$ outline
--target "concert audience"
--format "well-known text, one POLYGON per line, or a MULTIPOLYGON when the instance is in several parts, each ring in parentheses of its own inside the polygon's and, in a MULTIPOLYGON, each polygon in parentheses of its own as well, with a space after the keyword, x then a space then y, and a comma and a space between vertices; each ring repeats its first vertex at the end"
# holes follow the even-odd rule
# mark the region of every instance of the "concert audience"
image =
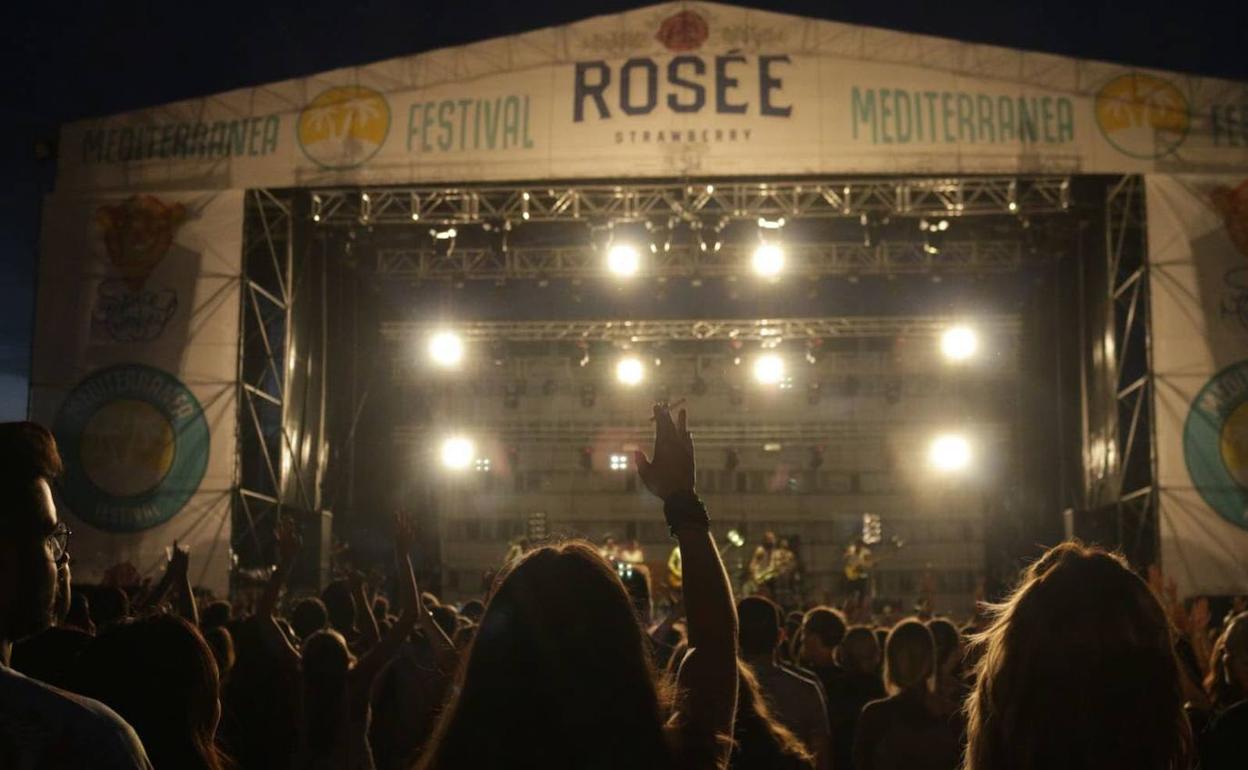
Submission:
POLYGON ((815 758, 817 768, 831 767, 831 736, 824 697, 817 683, 779 665, 777 655, 782 642, 779 607, 769 599, 759 596, 743 598, 737 605, 741 656, 753 672, 764 695, 773 709, 776 718, 797 736, 815 758))
POLYGON ((656 405, 654 457, 635 457, 643 483, 659 499, 682 552, 683 593, 657 623, 646 565, 604 558, 596 547, 581 540, 541 546, 512 557, 483 598, 455 607, 417 589, 410 559, 412 533, 401 517, 395 526, 398 598, 372 590, 363 574, 347 570, 317 597, 281 599, 301 542, 291 521, 278 522, 276 566, 250 614, 218 600, 198 605, 188 577, 189 551, 174 543, 164 577, 154 587, 133 578, 98 588, 91 602, 71 591, 66 539, 48 491, 60 465, 50 433, 28 422, 0 427, 0 768, 96 767, 213 770, 452 770, 476 768, 619 768, 1009 770, 1130 768, 1178 770, 1243 768, 1248 751, 1248 613, 1231 614, 1220 626, 1203 599, 1182 603, 1154 569, 1145 583, 1116 556, 1074 543, 1058 545, 1025 570, 1007 600, 976 617, 970 638, 945 618, 892 620, 886 609, 871 625, 849 625, 841 611, 823 605, 784 617, 772 599, 750 595, 736 604, 693 484, 693 447, 683 410, 676 417, 656 405))
POLYGON ((853 750, 853 765, 856 770, 952 770, 957 767, 960 753, 957 733, 941 713, 929 685, 935 669, 935 644, 931 633, 925 625, 916 619, 906 619, 895 625, 887 636, 884 655, 884 680, 890 697, 866 704, 857 721, 853 750))

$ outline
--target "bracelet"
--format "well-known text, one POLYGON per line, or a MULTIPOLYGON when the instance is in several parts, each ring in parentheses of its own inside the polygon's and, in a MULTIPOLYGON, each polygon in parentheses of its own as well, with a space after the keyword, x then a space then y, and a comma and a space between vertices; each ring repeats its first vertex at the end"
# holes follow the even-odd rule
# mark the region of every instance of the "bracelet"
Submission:
POLYGON ((671 534, 675 538, 678 529, 688 526, 694 526, 703 530, 709 530, 709 518, 705 505, 692 490, 676 492, 664 500, 664 515, 671 534))

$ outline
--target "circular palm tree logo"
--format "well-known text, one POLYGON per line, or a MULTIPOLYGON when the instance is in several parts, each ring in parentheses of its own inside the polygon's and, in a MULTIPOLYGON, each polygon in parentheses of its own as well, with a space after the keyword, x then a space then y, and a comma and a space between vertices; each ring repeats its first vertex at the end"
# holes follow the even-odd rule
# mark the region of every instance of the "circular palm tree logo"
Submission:
POLYGON ((1175 150, 1185 139, 1190 128, 1189 102, 1179 89, 1166 80, 1141 73, 1128 73, 1112 80, 1103 86, 1096 96, 1095 109, 1097 123, 1107 141, 1122 153, 1135 158, 1146 159, 1161 158, 1175 150))
POLYGON ((325 169, 347 169, 360 166, 371 158, 381 149, 389 132, 391 117, 389 105, 383 95, 377 91, 363 86, 340 86, 330 88, 320 94, 301 111, 296 128, 299 144, 309 159, 325 169))
POLYGON ((1195 487, 1207 504, 1225 520, 1248 530, 1248 359, 1221 370, 1204 386, 1193 401, 1184 426, 1184 452, 1187 469, 1195 487))

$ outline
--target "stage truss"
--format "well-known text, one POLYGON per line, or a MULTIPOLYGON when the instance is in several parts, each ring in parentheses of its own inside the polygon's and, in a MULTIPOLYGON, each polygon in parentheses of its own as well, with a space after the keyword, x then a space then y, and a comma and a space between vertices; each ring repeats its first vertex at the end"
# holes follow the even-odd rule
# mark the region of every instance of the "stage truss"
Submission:
POLYGON ((1120 457, 1115 474, 1118 543, 1135 565, 1154 564, 1159 550, 1158 497, 1155 485, 1156 465, 1149 286, 1144 181, 1142 176, 1128 176, 1114 182, 1108 190, 1106 202, 1106 260, 1113 329, 1116 412, 1116 445, 1105 450, 1120 457))
MULTIPOLYGON (((1003 273, 1019 270, 1024 262, 1024 244, 1018 240, 974 240, 945 242, 935 254, 918 241, 889 241, 868 245, 859 240, 816 243, 796 243, 786 245, 786 275, 804 278, 828 276, 1003 273)), ((415 280, 469 280, 500 281, 512 279, 591 279, 603 275, 603 255, 589 246, 484 248, 479 247, 440 249, 429 247, 379 247, 376 251, 376 273, 389 278, 415 280)), ((714 278, 735 276, 747 271, 753 247, 727 243, 719 250, 704 249, 698 244, 681 244, 648 256, 637 277, 678 278, 714 278)))
MULTIPOLYGON (((469 342, 570 342, 631 343, 733 340, 779 343, 784 340, 838 338, 901 337, 935 337, 954 323, 956 317, 934 316, 854 316, 776 319, 560 320, 475 322, 471 321, 456 325, 455 330, 469 342)), ((412 321, 382 323, 382 333, 388 341, 398 342, 420 339, 444 327, 438 324, 412 321)), ((984 315, 976 318, 976 325, 986 333, 1016 335, 1021 329, 1019 317, 1012 315, 984 315)))
POLYGON ((486 222, 504 223, 581 221, 604 226, 616 222, 683 220, 716 223, 725 220, 808 218, 958 216, 1061 213, 1070 208, 1070 176, 1039 176, 1033 177, 889 178, 786 181, 716 181, 609 184, 538 184, 505 186, 336 188, 311 190, 311 217, 318 225, 347 226, 378 224, 437 226, 486 222))

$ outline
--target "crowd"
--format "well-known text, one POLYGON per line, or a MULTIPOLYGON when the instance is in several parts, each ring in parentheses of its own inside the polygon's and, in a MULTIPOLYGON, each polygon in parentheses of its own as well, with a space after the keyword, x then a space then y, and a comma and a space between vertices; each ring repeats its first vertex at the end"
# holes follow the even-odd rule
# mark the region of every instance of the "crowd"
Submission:
POLYGON ((39 770, 70 768, 213 770, 447 770, 463 768, 674 768, 915 770, 1214 769, 1248 766, 1248 613, 1238 606, 1218 621, 1205 602, 1181 603, 1157 573, 1141 579, 1116 555, 1075 543, 1057 545, 1024 570, 1010 595, 963 628, 941 617, 905 618, 886 629, 848 621, 838 608, 820 606, 787 616, 765 596, 734 597, 710 530, 710 516, 693 490, 693 446, 684 415, 658 405, 654 452, 635 458, 642 482, 658 499, 682 555, 683 600, 658 619, 644 571, 619 571, 593 546, 578 540, 533 547, 504 566, 484 599, 453 607, 418 589, 410 559, 412 531, 401 517, 394 524, 396 586, 390 597, 359 573, 334 581, 318 596, 287 596, 286 585, 301 542, 289 522, 277 527, 278 563, 251 612, 242 613, 225 601, 199 602, 187 576, 191 554, 175 544, 162 581, 138 593, 103 588, 87 598, 70 590, 69 532, 57 516, 50 486, 62 470, 54 439, 31 422, 0 424, 0 768, 39 770))

